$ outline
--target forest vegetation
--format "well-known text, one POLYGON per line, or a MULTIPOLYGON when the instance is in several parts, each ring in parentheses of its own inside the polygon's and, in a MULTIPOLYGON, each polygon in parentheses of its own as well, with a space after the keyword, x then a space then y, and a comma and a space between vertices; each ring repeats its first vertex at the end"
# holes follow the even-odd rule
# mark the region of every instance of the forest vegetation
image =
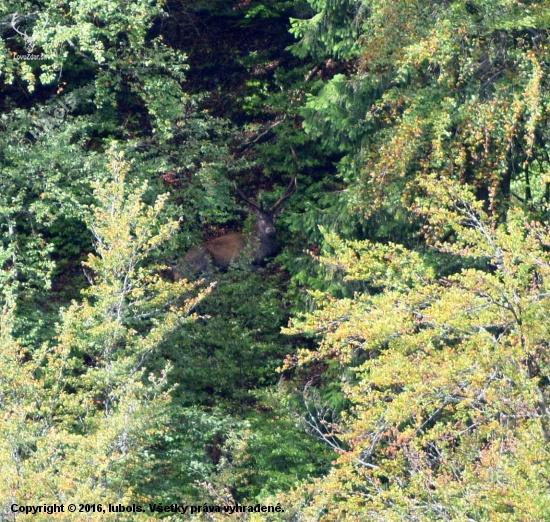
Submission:
POLYGON ((180 513, 153 511, 147 506, 279 506, 278 512, 195 512, 195 520, 298 521, 449 521, 534 522, 550 520, 550 4, 539 0, 0 0, 0 521, 182 520, 180 513), (238 232, 240 257, 180 276, 176 270, 186 255, 238 232), (257 234, 256 209, 277 209, 277 242, 259 256, 251 239, 257 234), (93 505, 82 512, 21 514, 13 506, 93 505), (144 510, 111 514, 100 511, 108 506, 144 506, 144 510))

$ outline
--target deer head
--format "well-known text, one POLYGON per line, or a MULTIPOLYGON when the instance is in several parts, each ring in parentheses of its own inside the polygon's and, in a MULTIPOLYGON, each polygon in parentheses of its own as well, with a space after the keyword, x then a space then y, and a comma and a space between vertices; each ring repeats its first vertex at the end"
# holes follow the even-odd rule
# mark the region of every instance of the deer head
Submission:
POLYGON ((240 199, 244 201, 248 206, 257 219, 254 229, 253 237, 247 237, 249 243, 255 239, 257 243, 256 248, 253 249, 253 263, 258 264, 266 258, 275 254, 277 250, 276 231, 275 222, 277 216, 284 210, 284 202, 297 190, 297 178, 293 176, 284 194, 269 208, 265 209, 248 199, 244 193, 236 186, 236 191, 240 199))

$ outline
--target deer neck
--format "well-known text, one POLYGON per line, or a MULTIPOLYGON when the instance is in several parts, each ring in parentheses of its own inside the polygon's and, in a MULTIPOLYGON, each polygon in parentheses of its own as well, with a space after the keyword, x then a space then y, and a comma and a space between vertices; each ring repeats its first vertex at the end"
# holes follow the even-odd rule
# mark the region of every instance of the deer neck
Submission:
POLYGON ((254 255, 254 263, 258 264, 262 262, 266 257, 270 257, 276 253, 278 249, 276 236, 275 234, 269 235, 265 233, 261 233, 257 232, 256 235, 255 240, 257 244, 254 255))

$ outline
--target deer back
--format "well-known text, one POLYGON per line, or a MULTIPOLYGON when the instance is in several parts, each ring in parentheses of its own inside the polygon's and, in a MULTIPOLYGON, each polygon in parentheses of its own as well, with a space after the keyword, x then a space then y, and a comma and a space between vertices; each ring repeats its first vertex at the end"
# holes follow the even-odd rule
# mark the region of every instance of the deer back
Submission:
POLYGON ((211 259, 214 266, 225 269, 231 264, 238 260, 245 247, 246 242, 246 238, 244 234, 239 232, 230 233, 206 242, 202 244, 203 249, 211 259))

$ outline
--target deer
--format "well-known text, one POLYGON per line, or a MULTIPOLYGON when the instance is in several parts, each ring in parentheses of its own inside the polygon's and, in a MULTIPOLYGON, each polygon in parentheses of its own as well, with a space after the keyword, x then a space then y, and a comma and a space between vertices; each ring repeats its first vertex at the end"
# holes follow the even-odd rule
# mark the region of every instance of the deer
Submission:
MULTIPOLYGON (((266 209, 247 198, 240 188, 235 185, 236 192, 239 198, 245 202, 251 211, 256 217, 256 223, 251 233, 235 232, 226 234, 214 239, 202 243, 190 249, 174 270, 174 279, 179 280, 183 278, 183 274, 202 272, 207 274, 211 273, 213 266, 225 272, 233 264, 244 258, 248 263, 254 267, 261 265, 264 260, 276 254, 278 250, 275 221, 278 215, 283 211, 285 202, 297 191, 297 178, 296 173, 290 181, 284 193, 271 207, 266 209)), ((294 158, 296 163, 295 154, 292 150, 294 158)))

